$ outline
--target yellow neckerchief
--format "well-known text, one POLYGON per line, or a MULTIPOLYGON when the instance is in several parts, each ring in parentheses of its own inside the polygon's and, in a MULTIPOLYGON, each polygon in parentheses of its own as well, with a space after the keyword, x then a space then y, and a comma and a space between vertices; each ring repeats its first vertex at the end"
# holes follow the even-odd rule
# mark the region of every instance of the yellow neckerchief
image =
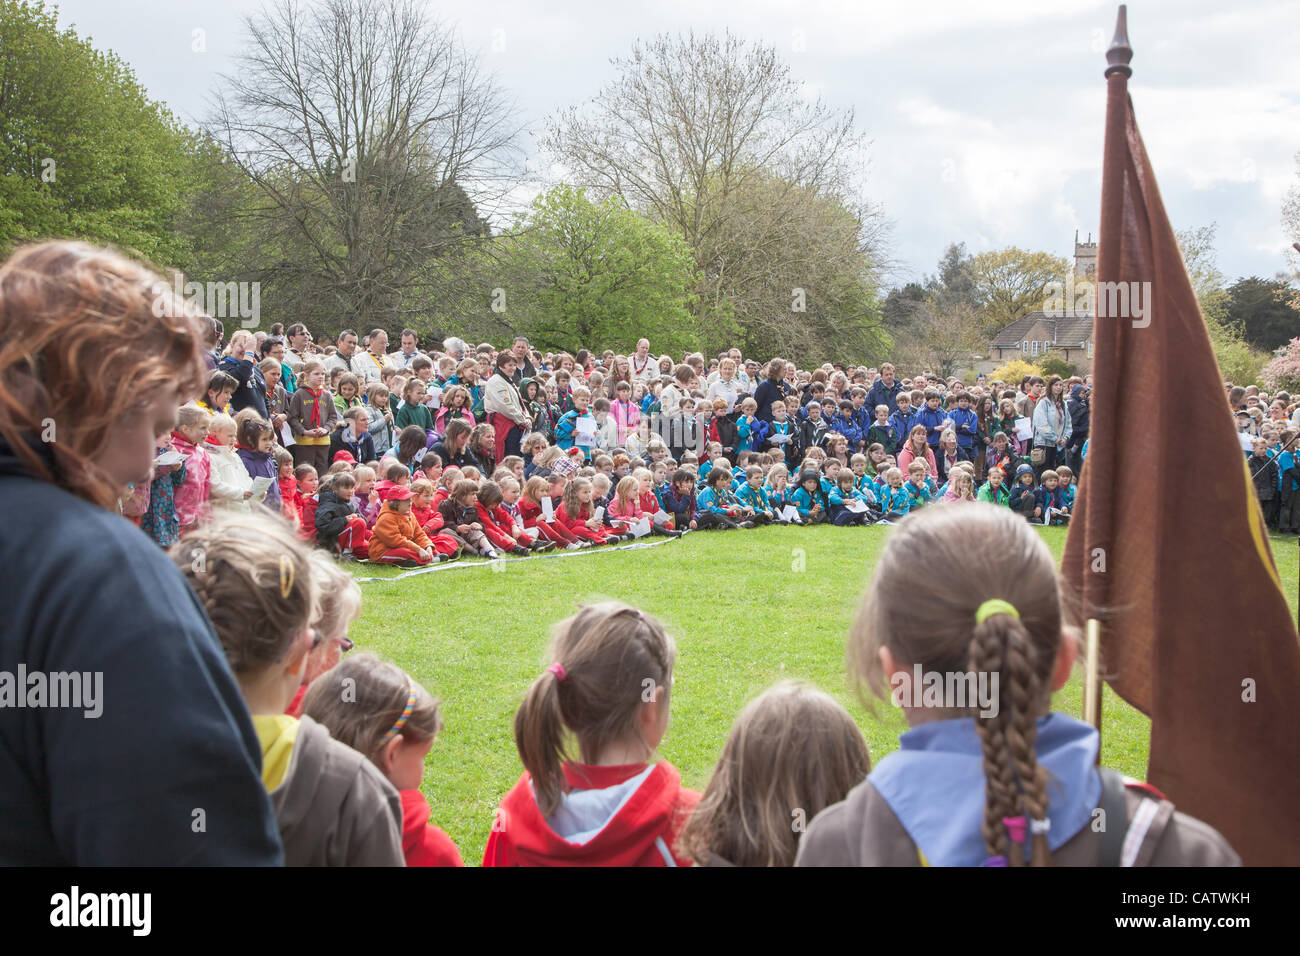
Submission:
POLYGON ((251 715, 262 750, 262 779, 268 794, 278 788, 287 774, 300 725, 298 719, 285 714, 271 715, 251 715))
POLYGON ((376 353, 371 350, 367 350, 373 359, 374 358, 378 366, 382 369, 386 366, 385 356, 376 353))

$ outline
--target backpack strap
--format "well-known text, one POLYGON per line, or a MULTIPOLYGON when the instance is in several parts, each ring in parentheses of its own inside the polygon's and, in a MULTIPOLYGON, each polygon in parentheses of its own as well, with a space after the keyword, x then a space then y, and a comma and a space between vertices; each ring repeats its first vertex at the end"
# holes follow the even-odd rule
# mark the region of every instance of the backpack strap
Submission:
POLYGON ((1128 828, 1127 803, 1123 777, 1116 771, 1106 768, 1099 768, 1102 789, 1099 807, 1103 812, 1104 828, 1102 832, 1098 855, 1098 865, 1104 867, 1119 867, 1128 828))

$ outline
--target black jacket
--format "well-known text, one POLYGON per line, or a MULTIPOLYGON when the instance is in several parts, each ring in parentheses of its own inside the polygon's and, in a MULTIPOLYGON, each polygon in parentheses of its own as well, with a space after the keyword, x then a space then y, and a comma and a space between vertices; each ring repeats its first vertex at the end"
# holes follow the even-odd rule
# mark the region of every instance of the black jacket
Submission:
POLYGON ((1263 502, 1270 501, 1279 494, 1279 474, 1277 462, 1271 458, 1266 458, 1263 462, 1259 459, 1252 455, 1247 458, 1247 462, 1259 501, 1263 502))
POLYGON ((772 422, 772 403, 784 399, 789 390, 784 381, 776 382, 770 379, 763 379, 755 389, 754 397, 758 407, 755 414, 757 418, 768 422, 772 422))
POLYGON ((320 546, 331 551, 336 551, 338 535, 346 528, 347 518, 356 512, 351 499, 343 499, 331 489, 326 489, 318 494, 318 505, 315 514, 315 526, 320 546))
POLYGON ((0 561, 16 572, 9 578, 6 613, 0 621, 0 671, 101 675, 96 717, 84 706, 0 708, 0 865, 84 866, 277 865, 284 861, 276 821, 261 775, 261 747, 252 722, 218 640, 196 595, 172 560, 132 523, 31 475, 0 438, 0 512, 5 515, 7 533, 0 542, 0 561))
POLYGON ((1081 385, 1075 385, 1072 389, 1070 399, 1067 404, 1067 410, 1071 419, 1071 434, 1070 445, 1074 447, 1081 446, 1088 436, 1090 424, 1090 402, 1081 396, 1085 387, 1081 385))

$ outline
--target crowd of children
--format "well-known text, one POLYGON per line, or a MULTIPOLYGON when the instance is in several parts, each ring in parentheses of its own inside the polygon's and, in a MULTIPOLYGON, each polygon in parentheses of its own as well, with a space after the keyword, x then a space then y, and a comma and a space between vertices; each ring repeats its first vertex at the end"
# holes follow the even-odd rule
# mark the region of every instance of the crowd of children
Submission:
MULTIPOLYGON (((928 374, 895 381, 893 367, 801 371, 780 359, 741 366, 736 352, 707 364, 699 354, 638 364, 623 356, 505 351, 479 345, 474 358, 442 352, 370 356, 369 372, 349 372, 337 355, 286 350, 277 328, 269 336, 242 336, 239 345, 282 356, 263 360, 268 418, 249 405, 236 412, 229 404, 239 384, 224 361, 211 373, 203 398, 181 409, 177 429, 159 438, 153 479, 122 501, 123 512, 166 547, 217 511, 273 511, 291 520, 302 535, 343 558, 415 566, 472 555, 491 558, 597 546, 641 537, 776 523, 854 525, 891 523, 934 502, 988 501, 1042 524, 1068 524, 1087 447, 1088 383, 1077 378, 965 384, 928 374), (515 418, 485 408, 485 396, 507 404, 515 418)), ((1291 531, 1300 519, 1290 395, 1276 397, 1252 471, 1271 526, 1291 531)))

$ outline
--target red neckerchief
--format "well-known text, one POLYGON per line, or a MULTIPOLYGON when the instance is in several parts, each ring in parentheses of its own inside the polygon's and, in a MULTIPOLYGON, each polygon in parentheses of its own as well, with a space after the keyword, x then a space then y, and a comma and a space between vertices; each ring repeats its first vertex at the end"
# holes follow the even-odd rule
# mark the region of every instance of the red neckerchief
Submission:
POLYGON ((310 386, 304 385, 300 388, 312 397, 311 414, 309 422, 309 426, 313 428, 320 427, 320 402, 325 390, 323 388, 318 391, 313 390, 310 386))
POLYGON ((635 375, 640 376, 649 366, 651 357, 648 353, 644 362, 638 367, 636 364, 636 356, 635 352, 631 358, 632 369, 635 375))

